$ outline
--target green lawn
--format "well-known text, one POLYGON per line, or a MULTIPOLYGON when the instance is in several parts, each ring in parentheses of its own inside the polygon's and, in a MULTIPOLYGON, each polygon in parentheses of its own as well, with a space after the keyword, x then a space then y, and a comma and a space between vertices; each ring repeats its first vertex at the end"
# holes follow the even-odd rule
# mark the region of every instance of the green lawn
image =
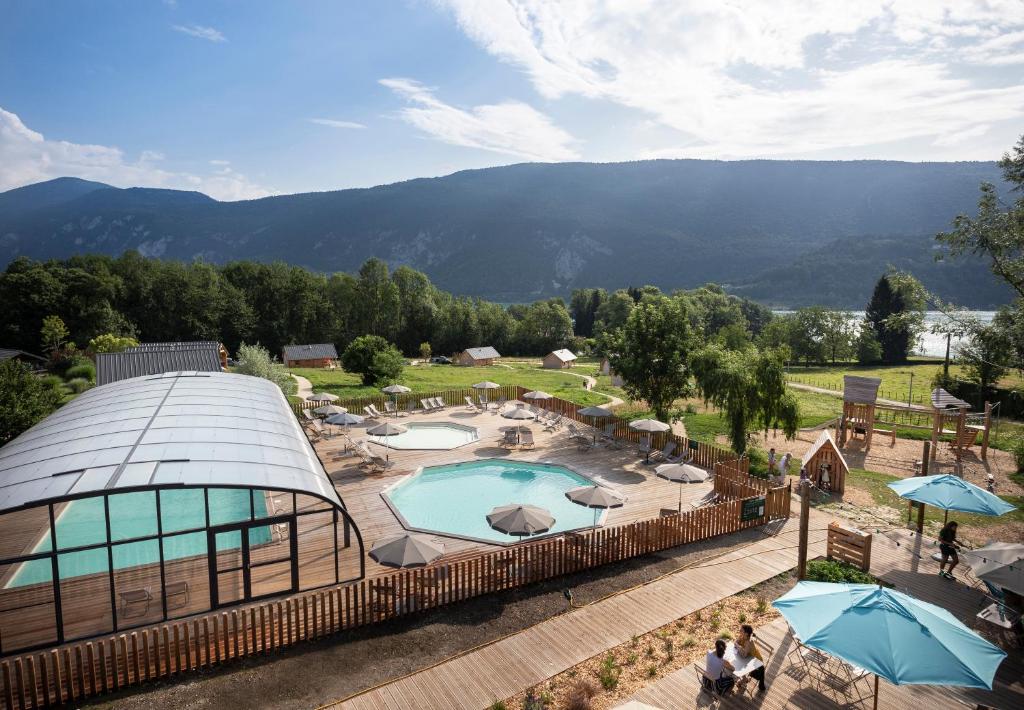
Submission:
MULTIPOLYGON (((908 502, 898 497, 887 485, 900 477, 856 468, 850 470, 846 483, 869 492, 876 504, 906 510, 908 502)), ((975 527, 982 527, 1007 521, 1024 522, 1024 496, 999 496, 1018 509, 1003 516, 987 516, 963 513, 950 513, 960 524, 975 527)), ((944 511, 930 506, 926 506, 924 520, 941 524, 944 518, 944 511)))
MULTIPOLYGON (((833 389, 841 392, 843 387, 843 375, 847 374, 878 378, 882 380, 879 393, 879 397, 905 402, 910 394, 911 374, 913 372, 913 401, 919 404, 927 402, 933 379, 942 369, 942 360, 914 358, 905 366, 874 366, 842 365, 834 367, 787 367, 787 380, 833 389)), ((957 365, 950 365, 950 375, 955 376, 961 375, 961 368, 957 365)))
MULTIPOLYGON (((501 384, 519 385, 531 389, 541 389, 551 394, 582 405, 601 404, 609 400, 600 393, 585 390, 583 379, 562 371, 537 369, 539 361, 513 361, 500 365, 488 367, 459 367, 448 365, 417 365, 404 368, 400 382, 415 392, 425 392, 466 387, 483 380, 489 380, 501 384)), ((332 371, 308 368, 291 368, 290 372, 310 379, 315 391, 326 391, 344 397, 355 397, 379 394, 378 388, 363 386, 358 376, 339 370, 332 371)))

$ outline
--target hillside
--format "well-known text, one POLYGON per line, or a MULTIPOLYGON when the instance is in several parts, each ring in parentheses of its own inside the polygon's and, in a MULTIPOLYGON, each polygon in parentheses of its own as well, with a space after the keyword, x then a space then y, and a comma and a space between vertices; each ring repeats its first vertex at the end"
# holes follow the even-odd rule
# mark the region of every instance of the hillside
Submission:
POLYGON ((372 188, 281 196, 241 202, 218 202, 199 193, 135 188, 125 190, 67 178, 0 193, 0 262, 22 255, 38 258, 63 257, 80 252, 118 253, 135 248, 145 255, 222 262, 234 259, 283 260, 324 271, 354 270, 370 255, 425 271, 441 288, 500 301, 523 301, 549 295, 566 295, 574 286, 618 287, 651 283, 669 290, 714 281, 778 306, 812 302, 862 308, 876 276, 891 262, 912 271, 943 296, 979 308, 1009 299, 980 262, 935 265, 933 237, 959 212, 973 211, 981 180, 998 181, 997 167, 988 163, 946 163, 676 160, 605 164, 524 164, 464 172, 372 188))

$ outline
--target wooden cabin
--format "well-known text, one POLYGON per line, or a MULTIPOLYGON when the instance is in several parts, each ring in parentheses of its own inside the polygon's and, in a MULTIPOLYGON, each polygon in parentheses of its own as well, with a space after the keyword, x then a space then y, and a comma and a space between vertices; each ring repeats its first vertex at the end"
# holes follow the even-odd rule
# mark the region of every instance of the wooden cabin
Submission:
POLYGON ((286 367, 332 368, 337 366, 338 355, 333 343, 320 344, 288 345, 282 349, 282 361, 286 367))
POLYGON ((479 367, 489 366, 495 364, 501 357, 494 347, 487 346, 481 347, 469 348, 457 354, 455 358, 455 363, 459 365, 479 367))
POLYGON ((817 487, 836 493, 841 494, 845 491, 845 480, 849 472, 849 467, 845 460, 830 431, 826 429, 821 432, 818 438, 812 446, 804 455, 802 459, 802 467, 806 468, 811 479, 817 487), (829 467, 829 485, 826 489, 821 480, 821 470, 823 464, 829 467))
POLYGON ((568 349, 559 349, 551 352, 543 358, 543 368, 548 369, 566 369, 574 367, 577 356, 568 349))

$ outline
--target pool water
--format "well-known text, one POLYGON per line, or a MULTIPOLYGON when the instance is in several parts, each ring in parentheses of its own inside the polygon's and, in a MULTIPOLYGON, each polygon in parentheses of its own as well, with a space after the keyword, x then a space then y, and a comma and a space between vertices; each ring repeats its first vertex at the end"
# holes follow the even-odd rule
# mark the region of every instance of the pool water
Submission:
POLYGON ((521 538, 503 534, 489 527, 485 517, 495 507, 516 503, 535 505, 549 511, 556 519, 550 532, 555 533, 594 525, 594 510, 572 503, 563 494, 568 490, 595 482, 564 467, 550 464, 492 459, 441 466, 427 467, 387 489, 384 494, 394 508, 400 512, 408 527, 502 543, 515 543, 521 538))
POLYGON ((475 427, 448 422, 418 422, 401 425, 407 428, 407 432, 388 437, 370 436, 370 441, 394 449, 419 449, 442 450, 453 449, 479 440, 478 431, 475 427))
MULTIPOLYGON (((70 501, 55 520, 58 542, 62 548, 103 542, 106 536, 103 496, 70 501)), ((110 495, 111 538, 114 542, 158 533, 154 492, 148 491, 110 495)), ((162 512, 161 524, 165 533, 206 526, 203 489, 174 489, 161 492, 162 512)), ((246 489, 209 489, 210 525, 250 520, 250 491, 246 489)), ((57 554, 61 579, 108 571, 108 553, 105 546, 96 549, 57 554)), ((113 545, 114 570, 159 562, 159 540, 113 545)), ((167 537, 163 541, 165 561, 207 554, 207 532, 203 531, 167 537)), ((49 558, 24 562, 4 587, 8 588, 52 581, 52 568, 49 558)), ((250 528, 250 544, 260 544, 272 540, 269 527, 250 528)), ((219 535, 217 544, 218 550, 237 548, 241 543, 241 535, 219 535)), ((266 500, 262 491, 254 491, 254 508, 257 519, 267 515, 266 500)), ((53 548, 48 531, 33 549, 33 553, 49 551, 53 548)))

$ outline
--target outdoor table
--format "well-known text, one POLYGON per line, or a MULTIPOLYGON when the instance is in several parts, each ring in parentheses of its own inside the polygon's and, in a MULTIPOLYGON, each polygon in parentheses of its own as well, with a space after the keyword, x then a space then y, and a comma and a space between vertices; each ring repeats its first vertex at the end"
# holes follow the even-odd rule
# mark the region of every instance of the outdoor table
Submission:
POLYGON ((739 657, 735 644, 729 641, 725 655, 725 660, 732 664, 734 669, 733 676, 739 679, 747 676, 752 672, 759 668, 763 667, 763 662, 752 655, 745 658, 739 657))

